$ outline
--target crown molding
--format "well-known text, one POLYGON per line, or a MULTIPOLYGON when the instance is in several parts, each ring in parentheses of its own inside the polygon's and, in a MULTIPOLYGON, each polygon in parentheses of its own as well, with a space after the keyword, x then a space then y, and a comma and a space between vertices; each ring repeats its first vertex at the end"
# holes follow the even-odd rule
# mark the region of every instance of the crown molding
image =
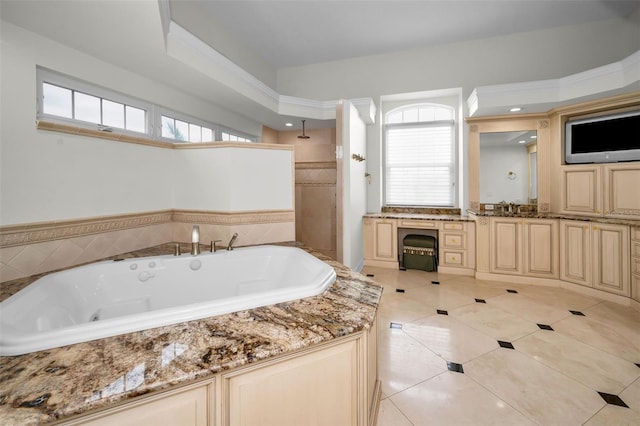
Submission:
MULTIPOLYGON (((193 68, 264 107, 279 114, 323 120, 336 119, 336 112, 337 100, 322 101, 284 95, 280 94, 194 35, 171 19, 169 0, 158 0, 165 41, 165 48, 168 55, 181 62, 193 68)), ((366 124, 372 124, 375 120, 375 105, 372 98, 361 98, 352 100, 366 124)))
POLYGON ((527 112, 545 112, 564 103, 595 96, 612 95, 629 90, 634 91, 633 85, 640 86, 640 51, 638 51, 620 61, 557 79, 542 80, 498 85, 481 86, 474 89, 466 101, 470 116, 502 114, 506 113, 510 106, 523 106, 527 112))

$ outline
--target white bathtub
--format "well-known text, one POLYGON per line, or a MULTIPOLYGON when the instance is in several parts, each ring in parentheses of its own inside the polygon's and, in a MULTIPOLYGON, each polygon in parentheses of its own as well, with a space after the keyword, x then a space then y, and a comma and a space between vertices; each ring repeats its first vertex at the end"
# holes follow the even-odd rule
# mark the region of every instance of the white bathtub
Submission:
POLYGON ((332 267, 299 248, 276 246, 256 246, 199 255, 163 256, 100 262, 44 276, 0 304, 0 356, 16 355, 187 321, 278 303, 321 294, 335 281, 336 274, 332 267))

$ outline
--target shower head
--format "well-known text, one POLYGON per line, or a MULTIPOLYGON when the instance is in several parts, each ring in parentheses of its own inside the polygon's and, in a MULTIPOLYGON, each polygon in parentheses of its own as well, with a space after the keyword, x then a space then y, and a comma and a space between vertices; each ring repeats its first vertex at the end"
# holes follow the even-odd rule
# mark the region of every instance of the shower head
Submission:
POLYGON ((305 120, 301 120, 302 122, 302 135, 296 136, 300 139, 309 139, 310 137, 305 134, 305 120))

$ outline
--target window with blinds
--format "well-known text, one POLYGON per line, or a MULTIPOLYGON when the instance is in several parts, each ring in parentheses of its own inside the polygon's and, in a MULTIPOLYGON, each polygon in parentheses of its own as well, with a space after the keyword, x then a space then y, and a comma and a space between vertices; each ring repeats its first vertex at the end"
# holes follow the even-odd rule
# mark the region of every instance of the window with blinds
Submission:
POLYGON ((385 115, 385 205, 422 206, 453 206, 455 194, 455 153, 454 110, 450 106, 430 104, 406 106, 391 111, 385 115))

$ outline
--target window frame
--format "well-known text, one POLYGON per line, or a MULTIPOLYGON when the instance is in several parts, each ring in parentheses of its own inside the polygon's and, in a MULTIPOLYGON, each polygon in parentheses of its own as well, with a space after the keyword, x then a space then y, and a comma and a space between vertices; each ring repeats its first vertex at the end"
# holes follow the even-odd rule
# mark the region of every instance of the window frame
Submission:
POLYGON ((116 135, 130 136, 134 138, 143 138, 162 143, 181 145, 215 143, 221 143, 223 131, 233 135, 247 139, 254 143, 258 143, 258 137, 180 112, 91 83, 43 67, 36 66, 36 120, 98 131, 116 135), (145 132, 140 132, 123 128, 110 126, 92 122, 50 114, 44 112, 44 87, 45 83, 63 88, 72 91, 72 115, 74 106, 73 92, 80 93, 124 105, 126 118, 126 106, 140 109, 145 111, 145 132), (213 140, 205 142, 191 142, 187 140, 183 141, 162 136, 162 116, 164 116, 191 124, 211 129, 213 134, 213 140))
POLYGON ((394 106, 381 114, 382 122, 382 133, 383 147, 382 151, 383 161, 383 183, 382 187, 383 205, 394 207, 441 208, 454 208, 457 206, 458 194, 458 184, 457 180, 458 176, 458 114, 455 106, 444 103, 436 102, 428 100, 415 100, 409 103, 394 106), (451 127, 451 160, 449 173, 450 181, 450 192, 451 204, 421 204, 399 203, 388 203, 388 180, 387 173, 388 165, 387 161, 388 139, 388 129, 439 127, 444 124, 451 127), (388 117, 393 114, 398 112, 422 107, 420 106, 444 108, 451 112, 452 120, 440 120, 392 123, 387 123, 388 117))
MULTIPOLYGON (((36 117, 37 120, 47 121, 70 125, 96 130, 104 131, 136 137, 141 137, 154 138, 151 130, 153 127, 153 104, 136 98, 77 79, 70 77, 42 67, 37 67, 37 85, 36 92, 37 96, 36 117), (145 132, 139 132, 122 128, 107 126, 97 123, 45 113, 44 110, 44 83, 46 83, 79 93, 118 103, 140 109, 145 111, 145 132)), ((72 110, 73 108, 73 96, 72 98, 72 110)))
POLYGON ((156 134, 155 139, 165 142, 168 142, 182 145, 187 144, 195 144, 219 142, 220 133, 219 130, 220 126, 216 124, 203 120, 163 107, 155 107, 154 118, 156 125, 154 130, 156 134), (213 132, 213 141, 201 142, 192 142, 188 140, 183 141, 171 138, 164 137, 162 134, 162 116, 185 122, 191 124, 211 129, 213 132))

